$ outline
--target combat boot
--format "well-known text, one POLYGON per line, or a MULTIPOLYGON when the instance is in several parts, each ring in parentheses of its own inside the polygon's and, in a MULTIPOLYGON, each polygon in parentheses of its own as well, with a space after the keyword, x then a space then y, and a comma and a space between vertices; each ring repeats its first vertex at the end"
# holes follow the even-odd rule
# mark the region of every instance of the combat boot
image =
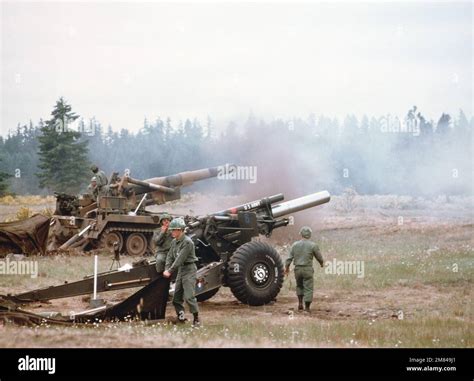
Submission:
POLYGON ((193 327, 199 327, 201 324, 199 317, 199 314, 197 313, 193 313, 193 327))
POLYGON ((303 309, 303 295, 298 295, 298 311, 302 311, 303 309))
POLYGON ((310 307, 311 303, 312 302, 305 302, 305 305, 304 312, 309 314, 310 313, 311 313, 310 307))

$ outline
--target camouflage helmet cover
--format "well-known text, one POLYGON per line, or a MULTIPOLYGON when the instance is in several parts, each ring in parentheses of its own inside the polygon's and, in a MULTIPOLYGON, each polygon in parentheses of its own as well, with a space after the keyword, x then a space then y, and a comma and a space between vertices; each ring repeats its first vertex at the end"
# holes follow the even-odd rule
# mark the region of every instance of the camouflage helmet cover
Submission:
POLYGON ((182 218, 174 218, 170 223, 169 227, 167 227, 171 230, 185 230, 183 229, 187 226, 182 218))

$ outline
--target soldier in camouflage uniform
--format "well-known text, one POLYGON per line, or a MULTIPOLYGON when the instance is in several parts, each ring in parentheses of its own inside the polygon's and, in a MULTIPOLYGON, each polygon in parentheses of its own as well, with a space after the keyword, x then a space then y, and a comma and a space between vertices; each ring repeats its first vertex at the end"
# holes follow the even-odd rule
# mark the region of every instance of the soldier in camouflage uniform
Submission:
POLYGON ((323 268, 324 262, 318 246, 314 242, 310 240, 312 232, 310 227, 305 226, 300 229, 300 233, 303 239, 296 242, 292 245, 288 259, 286 260, 285 275, 288 275, 290 266, 293 261, 295 267, 296 291, 298 298, 298 309, 299 311, 303 310, 303 300, 305 304, 304 310, 308 313, 310 312, 310 306, 313 299, 314 276, 313 261, 313 256, 320 264, 323 268))
POLYGON ((167 256, 165 268, 163 276, 167 278, 176 273, 175 289, 173 299, 173 304, 177 313, 179 322, 183 322, 186 320, 184 316, 184 300, 188 305, 190 310, 193 315, 193 326, 198 326, 200 325, 198 304, 195 295, 196 278, 197 268, 196 263, 198 260, 195 254, 195 247, 193 241, 184 233, 185 223, 182 218, 174 218, 171 222, 168 228, 174 238, 167 256))
POLYGON ((161 227, 154 232, 152 240, 156 247, 156 269, 158 273, 162 273, 164 271, 166 262, 167 255, 172 243, 173 239, 170 232, 168 228, 172 217, 168 214, 164 213, 160 219, 161 227))

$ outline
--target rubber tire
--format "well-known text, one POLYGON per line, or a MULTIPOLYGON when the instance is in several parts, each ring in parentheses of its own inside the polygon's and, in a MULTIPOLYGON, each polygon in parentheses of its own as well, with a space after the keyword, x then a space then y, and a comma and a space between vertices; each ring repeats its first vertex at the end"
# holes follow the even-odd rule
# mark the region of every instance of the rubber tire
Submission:
POLYGON ((134 232, 129 235, 126 239, 125 246, 127 254, 131 255, 132 256, 143 256, 146 252, 148 248, 148 242, 146 236, 142 233, 138 233, 134 232), (136 239, 141 240, 141 250, 138 250, 134 253, 132 247, 131 249, 132 243, 132 239, 136 239))
POLYGON ((214 296, 216 295, 220 288, 219 287, 214 289, 213 289, 202 294, 196 296, 196 298, 198 302, 202 302, 206 301, 210 299, 214 296))
POLYGON ((110 237, 112 234, 118 236, 119 240, 119 251, 121 251, 124 246, 124 238, 122 233, 118 231, 111 231, 107 232, 107 231, 102 234, 100 238, 100 242, 101 246, 111 252, 114 250, 112 245, 108 245, 107 242, 110 237))
POLYGON ((283 284, 284 277, 282 260, 276 250, 271 246, 263 242, 255 241, 251 241, 239 247, 230 258, 227 275, 228 284, 233 294, 240 302, 253 306, 260 306, 273 302, 280 291, 283 284), (258 263, 265 263, 269 271, 269 277, 264 287, 258 287, 252 279, 251 270, 258 263), (239 269, 237 272, 233 269, 239 269))

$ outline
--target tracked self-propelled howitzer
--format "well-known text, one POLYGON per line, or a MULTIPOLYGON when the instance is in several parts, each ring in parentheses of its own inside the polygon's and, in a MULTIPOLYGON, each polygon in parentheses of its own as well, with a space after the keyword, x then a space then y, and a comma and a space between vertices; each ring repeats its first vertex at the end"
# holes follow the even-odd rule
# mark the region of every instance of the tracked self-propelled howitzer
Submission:
MULTIPOLYGON (((195 242, 196 254, 199 260, 196 287, 196 294, 199 301, 207 300, 216 294, 220 287, 229 287, 236 298, 242 303, 254 306, 265 305, 275 300, 283 284, 283 264, 279 254, 271 245, 255 238, 261 235, 270 236, 273 230, 289 224, 291 214, 329 202, 330 196, 327 190, 284 202, 282 193, 207 215, 195 217, 185 216, 187 235, 195 242)), ((155 270, 155 260, 149 261, 145 260, 127 269, 110 271, 98 274, 97 278, 96 291, 101 292, 142 286, 143 288, 123 302, 113 307, 104 307, 101 311, 94 310, 92 316, 103 318, 112 316, 135 315, 141 318, 163 318, 164 314, 168 292, 169 281, 155 270)), ((7 301, 16 305, 33 302, 91 294, 94 287, 94 280, 91 275, 82 280, 3 297, 7 301)), ((172 282, 169 291, 173 292, 172 282)))
POLYGON ((188 186, 195 182, 218 176, 219 172, 225 174, 233 170, 233 166, 223 166, 184 172, 168 176, 151 178, 146 180, 137 180, 126 174, 120 178, 116 172, 112 175, 110 183, 96 201, 89 194, 79 197, 61 193, 56 193, 56 211, 51 220, 50 239, 48 245, 48 250, 76 248, 82 249, 102 247, 110 251, 117 249, 121 252, 139 256, 152 253, 153 247, 151 240, 154 230, 159 226, 160 218, 160 213, 153 213, 146 210, 146 206, 153 205, 160 205, 181 198, 181 188, 188 186))

